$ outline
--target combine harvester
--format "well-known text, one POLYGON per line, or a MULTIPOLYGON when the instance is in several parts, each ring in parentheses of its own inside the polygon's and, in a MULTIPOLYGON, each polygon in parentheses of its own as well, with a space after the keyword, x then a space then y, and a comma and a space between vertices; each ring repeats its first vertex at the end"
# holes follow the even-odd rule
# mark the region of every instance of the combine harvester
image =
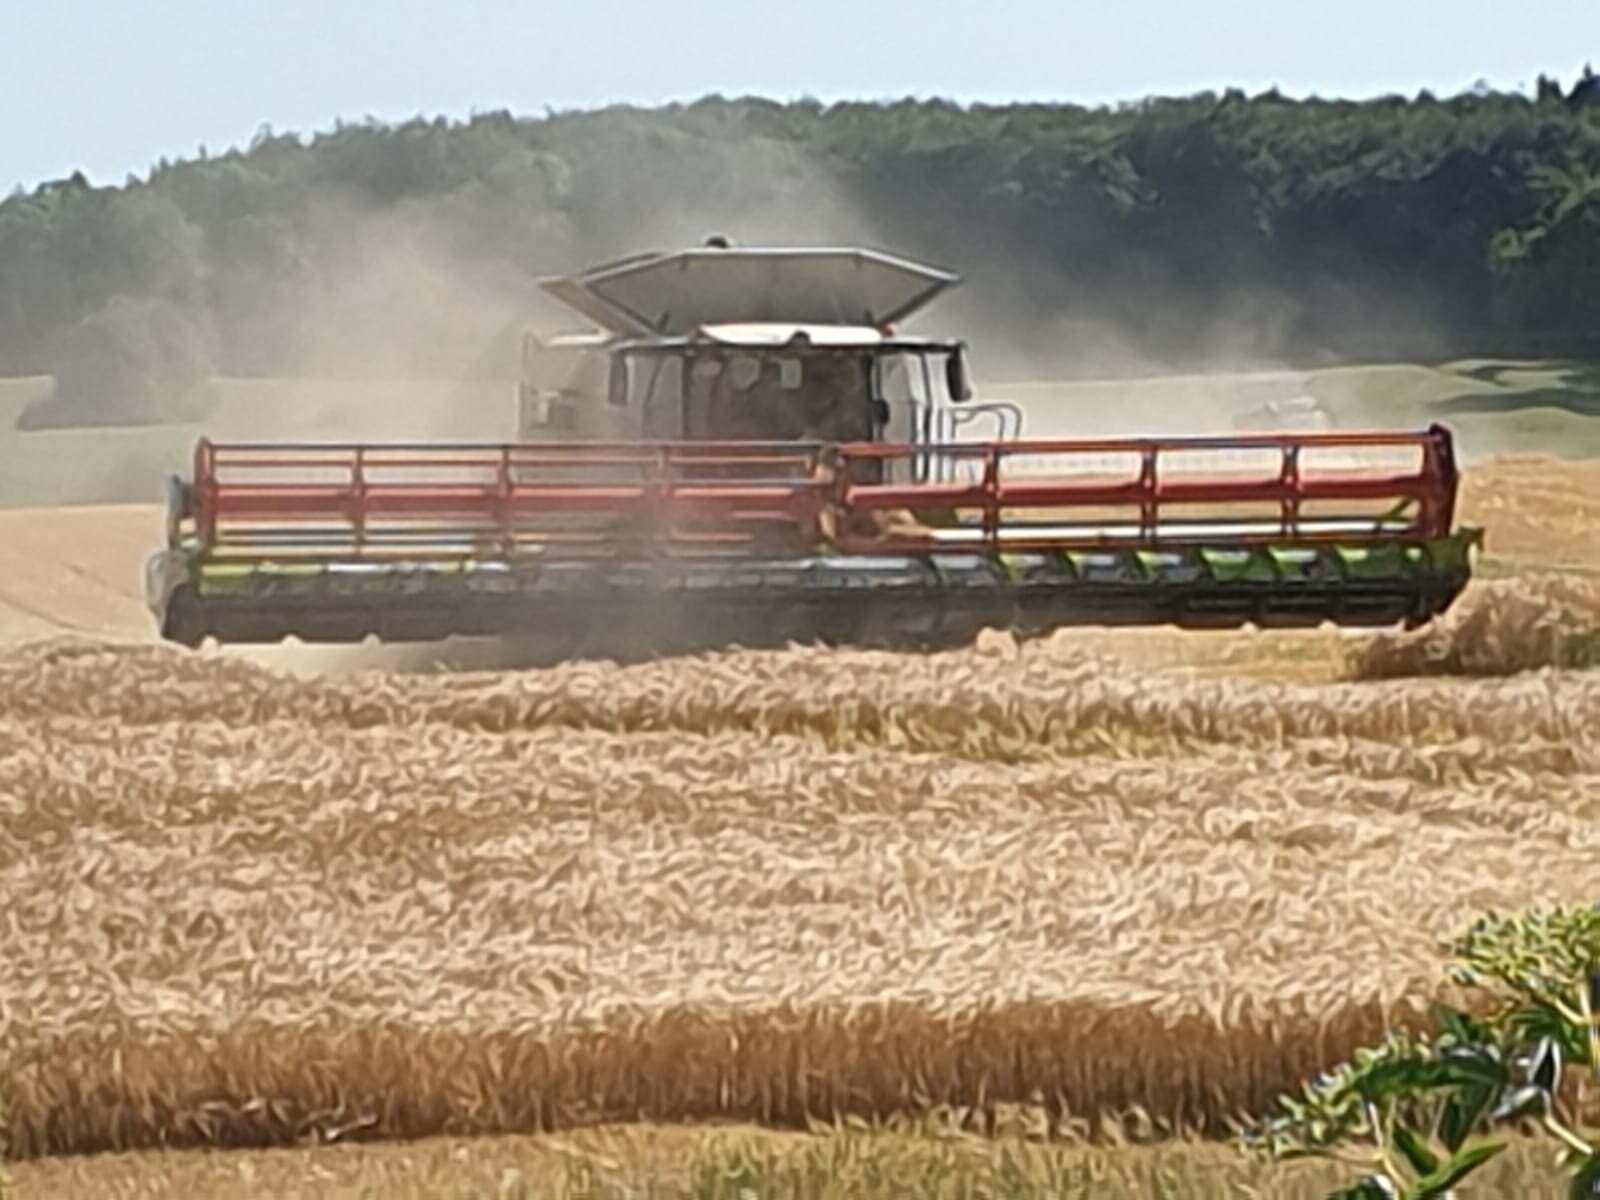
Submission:
POLYGON ((685 251, 637 256, 542 285, 599 329, 526 345, 516 442, 488 444, 198 444, 191 478, 170 484, 167 546, 148 561, 146 593, 163 637, 183 644, 442 640, 453 636, 534 639, 558 656, 630 656, 704 647, 811 641, 915 647, 957 643, 990 626, 1031 634, 1070 624, 1173 624, 1186 627, 1422 624, 1449 607, 1467 582, 1480 531, 1453 525, 1459 475, 1448 430, 1022 440, 1020 410, 972 398, 964 342, 907 336, 897 325, 958 280, 949 272, 863 249, 742 248, 716 241, 685 251))

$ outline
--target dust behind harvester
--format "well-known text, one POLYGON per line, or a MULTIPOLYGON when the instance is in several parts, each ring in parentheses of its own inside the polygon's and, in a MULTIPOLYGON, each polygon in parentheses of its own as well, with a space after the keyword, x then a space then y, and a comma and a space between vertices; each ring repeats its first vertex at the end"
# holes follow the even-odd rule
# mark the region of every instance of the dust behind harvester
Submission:
POLYGON ((1054 440, 1022 439, 1020 410, 972 397, 963 342, 906 335, 897 326, 957 280, 951 273, 870 250, 707 247, 632 257, 543 285, 596 328, 526 345, 515 442, 500 444, 198 444, 190 477, 171 483, 168 545, 148 562, 147 592, 164 637, 181 642, 400 641, 511 635, 548 639, 565 654, 625 655, 677 648, 812 640, 912 646, 958 642, 988 625, 1035 633, 1066 624, 1172 623, 1190 626, 1422 623, 1446 608, 1466 584, 1479 531, 1454 525, 1458 472, 1448 430, 1054 440))

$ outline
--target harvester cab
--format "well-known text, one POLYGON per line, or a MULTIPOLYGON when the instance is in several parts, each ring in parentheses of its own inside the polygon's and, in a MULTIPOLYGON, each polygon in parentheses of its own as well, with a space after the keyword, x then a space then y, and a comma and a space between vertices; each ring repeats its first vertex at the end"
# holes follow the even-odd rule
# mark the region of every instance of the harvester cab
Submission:
POLYGON ((950 272, 867 250, 731 248, 724 244, 672 254, 635 257, 543 283, 545 290, 598 325, 598 330, 543 339, 532 333, 525 339, 518 407, 518 436, 523 440, 571 436, 615 440, 704 441, 938 442, 979 425, 1001 439, 1020 434, 1021 414, 1013 405, 973 403, 964 342, 904 336, 896 326, 958 280, 950 272))
POLYGON ((1449 430, 1230 433, 1226 436, 1026 440, 1018 408, 974 398, 963 342, 905 334, 899 324, 958 281, 950 271, 858 248, 737 248, 722 244, 628 258, 542 284, 595 328, 525 345, 514 442, 483 444, 198 444, 191 476, 170 486, 168 544, 148 561, 146 591, 163 636, 179 642, 438 641, 450 636, 512 636, 549 646, 552 656, 621 656, 796 640, 916 646, 955 643, 990 625, 1034 633, 1069 624, 1285 625, 1422 623, 1448 607, 1466 584, 1479 531, 1454 524, 1458 474, 1449 430))

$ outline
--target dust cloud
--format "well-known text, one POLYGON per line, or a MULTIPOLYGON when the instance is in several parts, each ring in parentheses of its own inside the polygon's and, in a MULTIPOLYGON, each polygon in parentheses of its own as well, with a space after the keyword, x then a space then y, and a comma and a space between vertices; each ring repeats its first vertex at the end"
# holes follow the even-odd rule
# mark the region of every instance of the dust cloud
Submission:
MULTIPOLYGON (((296 411, 219 413, 212 430, 271 438, 377 440, 506 439, 512 436, 522 337, 586 328, 588 322, 542 294, 536 280, 645 250, 698 245, 714 233, 744 244, 875 244, 894 249, 894 240, 867 217, 823 167, 789 144, 729 129, 723 138, 668 137, 668 145, 637 142, 625 133, 590 148, 584 176, 612 183, 589 192, 555 170, 526 163, 503 193, 472 189, 448 200, 378 208, 345 193, 322 193, 311 204, 312 241, 331 250, 308 281, 261 299, 251 324, 278 351, 260 365, 278 377, 305 380, 300 396, 286 396, 296 411), (423 395, 424 403, 384 405, 384 396, 423 395), (328 395, 345 403, 320 401, 319 381, 332 380, 328 395), (443 387, 454 399, 439 403, 443 387)), ((290 671, 344 675, 368 670, 419 673, 514 669, 538 664, 547 655, 516 639, 452 639, 423 645, 283 646, 229 652, 290 671)))
MULTIPOLYGON (((745 243, 866 244, 937 262, 961 273, 966 282, 913 321, 918 330, 967 339, 981 389, 1085 379, 1094 382, 1093 403, 1058 412, 1046 403, 1044 427, 1059 432, 1206 431, 1232 427, 1241 409, 1298 395, 1305 371, 1324 364, 1303 352, 1310 327, 1331 344, 1355 341, 1365 331, 1405 328, 1410 342, 1419 337, 1415 313, 1374 311, 1369 299, 1327 291, 1327 306, 1313 313, 1268 289, 1210 295, 1193 281, 1165 280, 1149 261, 1130 261, 1116 287, 1086 283, 1058 253, 1048 260, 1012 238, 963 227, 935 207, 906 213, 733 111, 689 129, 618 120, 557 154, 522 145, 486 166, 464 165, 461 185, 382 202, 353 185, 305 184, 290 216, 240 211, 209 238, 205 311, 196 318, 211 340, 219 377, 198 427, 221 437, 499 438, 511 435, 522 337, 582 327, 587 323, 538 291, 536 279, 644 250, 694 245, 717 233, 745 243), (1114 381, 1182 376, 1187 397, 1155 410, 1122 408, 1114 381), (1242 395, 1235 376, 1262 375, 1242 395), (1134 426, 1107 430, 1110 415, 1134 426)), ((1076 254, 1099 254, 1091 221, 1075 235, 1076 254)), ((403 158, 373 167, 403 171, 403 158)))
POLYGON ((320 405, 295 432, 307 436, 376 437, 393 435, 503 438, 510 435, 523 336, 585 329, 589 322, 540 292, 536 280, 646 250, 696 245, 716 233, 738 242, 819 244, 884 240, 823 167, 787 143, 731 130, 720 140, 684 135, 637 144, 625 131, 588 148, 589 159, 579 172, 533 161, 447 196, 379 208, 348 193, 318 194, 308 205, 307 241, 319 249, 319 261, 303 282, 288 281, 258 303, 249 326, 272 348, 257 367, 280 379, 337 379, 349 390, 410 384, 431 386, 433 402, 376 414, 364 401, 342 414, 320 405))

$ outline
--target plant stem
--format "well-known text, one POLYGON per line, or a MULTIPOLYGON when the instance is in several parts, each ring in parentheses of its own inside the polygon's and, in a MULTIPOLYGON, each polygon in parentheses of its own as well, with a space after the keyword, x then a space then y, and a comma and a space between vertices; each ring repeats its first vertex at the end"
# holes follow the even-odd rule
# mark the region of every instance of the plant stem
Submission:
POLYGON ((1369 1100, 1363 1100, 1363 1107, 1372 1135, 1378 1160, 1386 1174, 1395 1179, 1402 1177, 1390 1154, 1390 1138, 1385 1121, 1381 1120, 1375 1104, 1369 1100))
POLYGON ((1593 1155, 1597 1150, 1576 1133, 1570 1130, 1554 1117, 1546 1115, 1541 1121, 1542 1126, 1554 1137, 1571 1149, 1585 1155, 1593 1155))

